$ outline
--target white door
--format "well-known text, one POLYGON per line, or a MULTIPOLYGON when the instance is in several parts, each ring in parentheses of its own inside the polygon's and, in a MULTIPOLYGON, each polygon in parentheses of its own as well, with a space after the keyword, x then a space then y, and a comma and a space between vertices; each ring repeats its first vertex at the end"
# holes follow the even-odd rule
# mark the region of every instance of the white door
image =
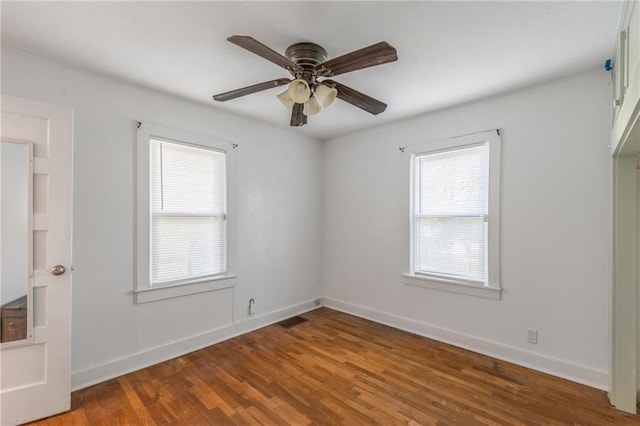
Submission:
MULTIPOLYGON (((3 141, 18 141, 32 146, 32 210, 31 279, 32 287, 30 291, 29 328, 26 339, 0 344, 0 424, 5 425, 19 424, 69 410, 70 406, 70 312, 71 288, 72 140, 72 110, 26 100, 1 94, 1 108, 0 135, 3 141)), ((12 249, 4 246, 3 251, 12 249)))

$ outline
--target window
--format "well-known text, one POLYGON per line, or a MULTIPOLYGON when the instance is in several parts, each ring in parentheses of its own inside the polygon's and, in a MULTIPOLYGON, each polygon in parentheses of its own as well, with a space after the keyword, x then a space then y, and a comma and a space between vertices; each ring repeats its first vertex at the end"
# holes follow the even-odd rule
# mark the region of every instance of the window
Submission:
POLYGON ((185 145, 151 138, 152 159, 151 174, 151 284, 156 285, 223 274, 226 269, 226 212, 225 153, 210 149, 185 145))
POLYGON ((225 279, 232 278, 229 256, 233 233, 229 211, 230 158, 233 154, 230 145, 225 142, 164 128, 142 122, 138 131, 138 185, 137 189, 138 221, 138 242, 137 246, 138 275, 136 297, 138 303, 229 287, 231 282, 225 279))
POLYGON ((408 148, 411 160, 411 252, 410 270, 405 283, 495 298, 499 298, 499 199, 500 139, 497 130, 412 147, 408 148))

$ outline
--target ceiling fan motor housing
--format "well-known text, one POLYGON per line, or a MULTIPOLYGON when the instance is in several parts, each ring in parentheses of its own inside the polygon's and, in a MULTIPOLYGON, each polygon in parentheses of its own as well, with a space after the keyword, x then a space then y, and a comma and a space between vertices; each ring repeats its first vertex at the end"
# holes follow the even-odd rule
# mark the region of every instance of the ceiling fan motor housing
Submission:
POLYGON ((285 56, 293 62, 300 66, 303 70, 300 74, 300 72, 291 71, 294 77, 304 79, 310 86, 315 84, 316 75, 316 66, 321 63, 326 61, 327 57, 327 52, 323 47, 314 43, 306 42, 302 42, 291 45, 285 50, 285 56))

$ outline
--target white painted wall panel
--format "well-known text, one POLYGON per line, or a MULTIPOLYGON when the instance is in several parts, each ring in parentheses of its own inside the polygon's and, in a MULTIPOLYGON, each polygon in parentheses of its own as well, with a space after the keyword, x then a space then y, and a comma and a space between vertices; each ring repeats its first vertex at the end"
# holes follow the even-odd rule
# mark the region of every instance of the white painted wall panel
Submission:
POLYGON ((609 355, 609 328, 611 160, 607 146, 611 129, 611 78, 603 71, 594 71, 569 78, 326 141, 324 171, 324 293, 327 300, 344 309, 370 313, 370 317, 395 318, 396 325, 412 323, 412 330, 429 334, 435 330, 450 341, 600 387, 606 387, 609 355), (492 129, 502 128, 502 189, 501 270, 503 294, 500 301, 404 285, 400 273, 408 271, 409 201, 408 159, 397 147, 492 129), (526 328, 539 329, 539 344, 526 343, 526 328))

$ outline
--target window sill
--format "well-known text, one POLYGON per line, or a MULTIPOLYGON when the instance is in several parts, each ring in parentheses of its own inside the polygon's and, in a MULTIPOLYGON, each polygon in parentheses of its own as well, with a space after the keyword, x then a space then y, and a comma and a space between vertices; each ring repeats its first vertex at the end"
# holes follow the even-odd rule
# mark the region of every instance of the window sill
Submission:
POLYGON ((187 282, 176 284, 138 289, 134 290, 135 298, 135 302, 138 304, 173 298, 234 287, 235 275, 226 275, 208 279, 204 281, 199 281, 187 282))
POLYGON ((407 285, 433 289, 450 292, 492 299, 500 300, 501 296, 501 288, 480 286, 458 281, 418 275, 407 273, 403 273, 403 283, 407 285))

